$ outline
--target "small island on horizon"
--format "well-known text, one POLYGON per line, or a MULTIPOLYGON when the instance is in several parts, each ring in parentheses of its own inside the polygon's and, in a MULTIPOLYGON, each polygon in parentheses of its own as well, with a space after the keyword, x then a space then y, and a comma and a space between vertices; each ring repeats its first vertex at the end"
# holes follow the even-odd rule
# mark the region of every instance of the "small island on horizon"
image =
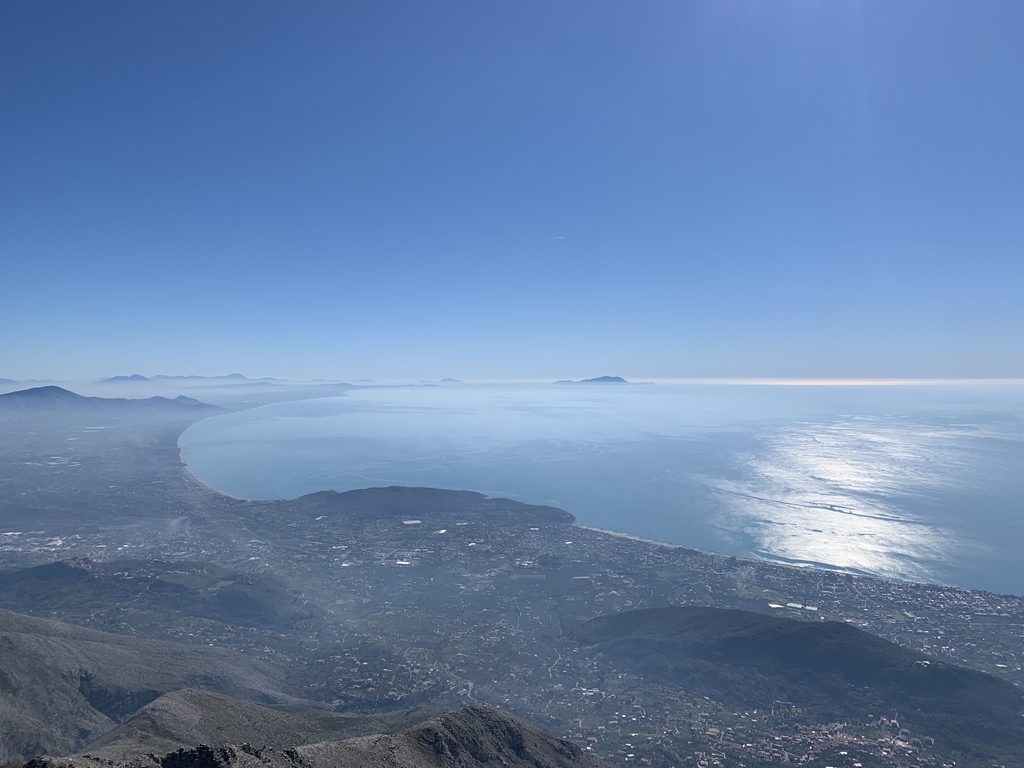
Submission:
POLYGON ((592 384, 629 384, 630 382, 619 376, 607 376, 578 380, 559 380, 552 383, 557 384, 583 384, 587 385, 592 384))

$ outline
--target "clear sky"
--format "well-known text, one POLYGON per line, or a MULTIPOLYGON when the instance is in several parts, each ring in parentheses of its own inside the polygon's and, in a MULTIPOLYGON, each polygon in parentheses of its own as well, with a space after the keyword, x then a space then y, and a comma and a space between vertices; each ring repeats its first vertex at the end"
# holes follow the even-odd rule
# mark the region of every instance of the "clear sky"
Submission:
POLYGON ((724 376, 857 377, 1024 377, 1024 3, 1019 0, 778 0, 241 2, 4 0, 0 10, 0 378, 82 378, 141 372, 337 378, 558 378, 615 374, 634 378, 724 376))

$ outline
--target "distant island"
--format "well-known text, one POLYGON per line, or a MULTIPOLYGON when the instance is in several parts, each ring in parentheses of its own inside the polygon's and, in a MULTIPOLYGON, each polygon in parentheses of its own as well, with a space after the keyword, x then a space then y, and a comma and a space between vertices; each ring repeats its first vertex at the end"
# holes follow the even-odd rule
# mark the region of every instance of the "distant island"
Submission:
POLYGON ((259 379, 252 379, 239 373, 233 373, 221 376, 187 375, 172 375, 160 374, 149 377, 136 373, 129 375, 119 375, 101 379, 100 383, 137 382, 180 380, 221 381, 242 381, 247 382, 256 381, 261 382, 280 381, 271 377, 263 377, 259 379))
POLYGON ((553 382, 555 384, 629 384, 630 382, 619 376, 600 376, 600 377, 578 380, 561 380, 553 382))
POLYGON ((120 375, 106 378, 101 380, 102 383, 113 382, 127 382, 150 381, 149 378, 140 374, 133 374, 129 375, 120 375))

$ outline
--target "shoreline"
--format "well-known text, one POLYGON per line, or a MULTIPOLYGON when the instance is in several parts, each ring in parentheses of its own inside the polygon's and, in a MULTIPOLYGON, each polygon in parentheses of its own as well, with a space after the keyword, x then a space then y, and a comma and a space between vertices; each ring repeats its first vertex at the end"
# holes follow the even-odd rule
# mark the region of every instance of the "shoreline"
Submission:
POLYGON ((641 542, 660 547, 675 549, 685 549, 711 555, 726 557, 732 556, 716 552, 709 552, 692 547, 648 538, 624 532, 607 529, 574 523, 574 527, 586 530, 629 540, 641 542))
MULTIPOLYGON (((938 587, 973 593, 982 593, 1020 598, 1024 597, 1015 593, 944 583, 937 581, 919 581, 872 574, 854 569, 845 569, 818 562, 793 562, 754 553, 746 556, 706 550, 687 545, 668 542, 619 531, 573 522, 569 526, 595 533, 666 549, 686 550, 710 556, 760 563, 798 571, 818 571, 829 573, 845 574, 853 577, 897 584, 938 587)), ((181 469, 186 480, 213 494, 236 501, 255 503, 278 503, 290 499, 259 499, 234 496, 208 485, 196 476, 181 455, 182 449, 176 441, 181 469)), ((475 490, 487 498, 509 498, 475 490)), ((465 490, 467 489, 438 488, 442 490, 465 490)))
MULTIPOLYGON (((716 551, 700 549, 692 546, 668 542, 619 531, 586 525, 574 524, 574 527, 623 539, 640 542, 654 546, 671 549, 681 549, 705 555, 758 563, 765 563, 777 566, 799 570, 816 570, 825 572, 846 574, 862 578, 905 584, 920 584, 947 587, 952 586, 938 582, 917 581, 878 575, 859 570, 847 569, 819 562, 799 561, 791 561, 783 558, 754 553, 747 555, 737 555, 716 551)), ((966 587, 954 587, 976 591, 966 587)))
MULTIPOLYGON (((887 583, 915 586, 934 587, 972 593, 977 593, 1016 598, 1024 598, 1022 594, 949 584, 936 581, 921 581, 902 579, 836 567, 830 567, 826 564, 806 562, 797 563, 765 556, 744 556, 706 550, 686 545, 662 541, 628 533, 572 522, 569 526, 616 538, 638 542, 665 549, 685 550, 710 556, 764 564, 797 571, 819 571, 825 573, 843 574, 858 578, 887 583)), ((184 478, 206 491, 235 501, 257 503, 276 503, 290 499, 256 499, 233 496, 206 484, 197 477, 185 463, 181 462, 184 478)), ((486 498, 505 498, 483 493, 486 498)), ((443 490, 459 491, 463 489, 437 488, 443 490)))
POLYGON ((182 459, 180 463, 183 475, 186 481, 192 484, 200 487, 206 491, 235 501, 249 502, 264 501, 259 499, 254 499, 237 496, 232 495, 215 488, 205 483, 196 476, 185 462, 182 459))
MULTIPOLYGON (((876 574, 855 568, 838 566, 818 561, 797 561, 763 552, 755 551, 738 554, 704 549, 687 544, 675 543, 620 531, 583 524, 573 521, 572 527, 624 540, 633 541, 664 549, 686 550, 710 556, 760 563, 793 570, 844 574, 853 577, 900 584, 929 586, 1018 597, 1024 596, 1011 590, 954 584, 937 579, 900 578, 892 575, 876 574)), ((294 497, 260 498, 238 496, 227 493, 204 482, 194 473, 184 459, 182 446, 176 441, 183 475, 187 481, 209 493, 235 501, 254 503, 271 503, 286 502, 309 494, 300 494, 294 497)), ((520 496, 507 493, 431 485, 406 487, 426 487, 452 491, 471 490, 488 498, 507 498, 527 504, 538 504, 520 496)), ((315 493, 325 490, 344 493, 335 489, 321 489, 310 493, 315 493)), ((364 488, 387 487, 382 485, 371 485, 364 488)))

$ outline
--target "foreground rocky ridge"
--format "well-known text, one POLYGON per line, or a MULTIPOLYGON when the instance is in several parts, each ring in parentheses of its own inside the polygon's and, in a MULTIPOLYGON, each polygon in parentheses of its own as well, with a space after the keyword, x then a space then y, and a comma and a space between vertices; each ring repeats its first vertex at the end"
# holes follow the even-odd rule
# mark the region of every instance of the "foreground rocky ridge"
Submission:
POLYGON ((444 766, 451 768, 478 768, 498 765, 510 768, 603 768, 609 765, 571 743, 551 736, 523 720, 499 709, 482 706, 473 706, 451 711, 393 735, 380 734, 287 747, 256 746, 252 743, 213 746, 204 744, 158 756, 154 753, 126 756, 116 761, 96 755, 81 755, 68 758, 38 757, 26 763, 25 768, 139 768, 145 766, 168 768, 429 768, 444 766))
POLYGON ((299 707, 270 707, 204 690, 186 689, 165 694, 137 711, 127 719, 88 744, 85 750, 93 758, 118 762, 136 760, 143 755, 167 753, 183 749, 188 750, 201 744, 252 744, 281 749, 304 744, 398 731, 410 727, 442 712, 439 707, 423 707, 377 715, 352 715, 299 707))

